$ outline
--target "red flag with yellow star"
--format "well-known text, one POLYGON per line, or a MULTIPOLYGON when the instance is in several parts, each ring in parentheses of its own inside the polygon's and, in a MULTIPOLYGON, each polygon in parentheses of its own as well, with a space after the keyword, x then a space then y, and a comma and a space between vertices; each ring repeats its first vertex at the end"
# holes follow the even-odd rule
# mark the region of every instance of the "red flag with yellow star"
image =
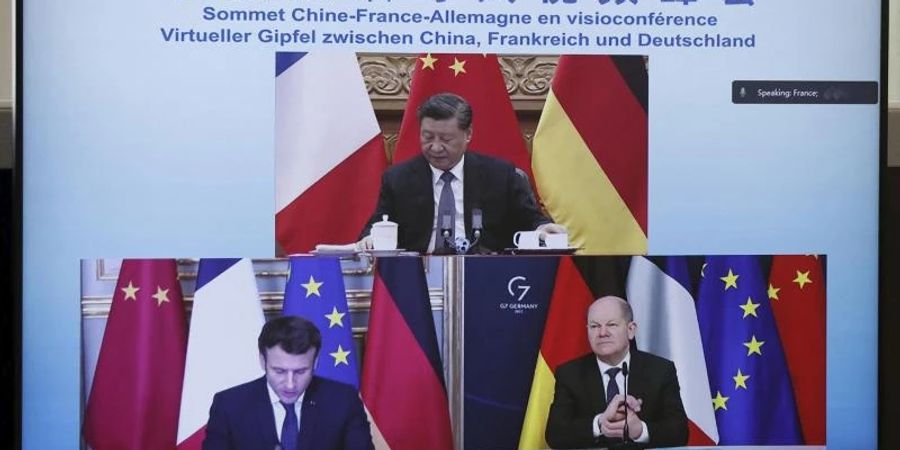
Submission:
POLYGON ((825 406, 826 329, 825 279, 821 259, 815 256, 789 255, 774 257, 769 279, 768 294, 785 354, 792 381, 805 445, 825 445, 825 406))
POLYGON ((519 126, 496 55, 468 54, 427 54, 417 59, 411 82, 410 93, 403 119, 393 162, 402 162, 421 153, 419 141, 419 126, 416 112, 421 103, 434 94, 449 92, 461 96, 471 105, 473 112, 473 134, 468 150, 498 157, 525 171, 531 179, 530 157, 519 126))
POLYGON ((84 419, 84 435, 88 445, 95 450, 162 449, 175 449, 186 351, 186 326, 182 292, 178 280, 175 260, 124 260, 120 269, 118 281, 113 298, 84 419))

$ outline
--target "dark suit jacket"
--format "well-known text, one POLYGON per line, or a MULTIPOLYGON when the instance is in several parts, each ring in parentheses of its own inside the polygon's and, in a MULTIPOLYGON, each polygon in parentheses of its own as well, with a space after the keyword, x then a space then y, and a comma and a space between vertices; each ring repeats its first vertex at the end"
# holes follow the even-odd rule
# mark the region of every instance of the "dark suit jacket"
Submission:
MULTIPOLYGON (((559 366, 555 375, 556 379, 554 400, 549 413, 545 437, 549 445, 554 448, 573 448, 602 447, 610 444, 605 437, 594 439, 592 432, 593 418, 605 409, 607 402, 600 371, 594 354, 588 354, 559 366)), ((632 350, 628 379, 628 394, 643 401, 639 417, 646 423, 650 438, 649 447, 680 446, 686 445, 688 437, 687 419, 680 396, 680 389, 674 364, 668 360, 648 353, 632 350)))
MULTIPOLYGON (((540 212, 528 181, 516 173, 514 166, 499 159, 468 151, 465 156, 463 181, 464 215, 466 235, 470 242, 474 240, 471 228, 472 210, 479 207, 483 213, 483 234, 479 244, 484 248, 497 251, 514 246, 511 239, 516 231, 531 230, 551 221, 540 212)), ((411 160, 393 166, 384 172, 377 206, 369 221, 362 231, 360 238, 368 236, 372 223, 382 220, 382 215, 387 214, 390 220, 399 224, 398 237, 398 248, 422 252, 426 251, 432 235, 435 205, 431 169, 425 158, 421 155, 411 160)))
MULTIPOLYGON (((368 421, 356 390, 350 386, 325 379, 314 377, 304 395, 300 419, 298 448, 302 450, 337 449, 373 449, 368 421)), ((207 450, 227 449, 232 450, 273 450, 278 444, 274 413, 270 401, 265 376, 218 393, 214 396, 202 449, 207 450)))

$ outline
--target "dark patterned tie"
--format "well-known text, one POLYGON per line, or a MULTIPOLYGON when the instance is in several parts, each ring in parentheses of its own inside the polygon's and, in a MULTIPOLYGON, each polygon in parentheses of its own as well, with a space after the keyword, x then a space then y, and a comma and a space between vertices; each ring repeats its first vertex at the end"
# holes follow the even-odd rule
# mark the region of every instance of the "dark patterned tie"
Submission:
POLYGON ((450 232, 449 241, 454 243, 455 225, 455 197, 452 190, 451 183, 456 177, 450 172, 446 170, 439 178, 444 182, 439 199, 437 219, 435 230, 435 243, 434 247, 436 251, 444 247, 444 239, 441 233, 445 223, 448 223, 450 232), (449 216, 449 222, 445 221, 445 216, 449 216))
POLYGON ((298 422, 296 412, 293 404, 286 404, 282 402, 281 403, 287 413, 281 431, 281 448, 284 450, 297 450, 298 446, 298 422))
POLYGON ((606 395, 607 405, 611 401, 613 397, 619 394, 619 389, 615 378, 621 369, 617 367, 612 367, 605 372, 609 377, 609 379, 606 390, 606 395))

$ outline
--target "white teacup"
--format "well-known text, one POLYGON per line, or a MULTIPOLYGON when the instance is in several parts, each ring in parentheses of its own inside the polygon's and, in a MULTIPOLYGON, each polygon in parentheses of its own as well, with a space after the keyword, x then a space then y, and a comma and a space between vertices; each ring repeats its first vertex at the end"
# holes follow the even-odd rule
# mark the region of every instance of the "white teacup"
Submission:
POLYGON ((538 231, 519 231, 514 234, 513 238, 513 242, 516 247, 520 249, 536 249, 540 248, 539 240, 540 232, 538 231))
POLYGON ((546 234, 544 241, 547 248, 556 249, 565 249, 569 248, 569 244, 568 237, 567 233, 559 233, 555 234, 546 234))
POLYGON ((382 221, 374 223, 371 228, 370 235, 371 233, 373 248, 375 250, 397 250, 398 230, 398 226, 396 223, 388 221, 386 215, 383 215, 382 221))

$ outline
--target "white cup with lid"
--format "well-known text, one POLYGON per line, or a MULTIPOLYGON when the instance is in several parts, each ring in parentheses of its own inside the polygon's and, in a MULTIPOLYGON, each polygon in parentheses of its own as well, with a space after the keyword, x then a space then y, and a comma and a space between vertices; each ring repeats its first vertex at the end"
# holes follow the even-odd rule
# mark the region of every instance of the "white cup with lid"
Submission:
POLYGON ((370 234, 372 238, 373 245, 373 249, 377 251, 386 250, 397 250, 398 232, 398 224, 388 220, 388 215, 383 215, 382 220, 373 224, 371 228, 370 234))

